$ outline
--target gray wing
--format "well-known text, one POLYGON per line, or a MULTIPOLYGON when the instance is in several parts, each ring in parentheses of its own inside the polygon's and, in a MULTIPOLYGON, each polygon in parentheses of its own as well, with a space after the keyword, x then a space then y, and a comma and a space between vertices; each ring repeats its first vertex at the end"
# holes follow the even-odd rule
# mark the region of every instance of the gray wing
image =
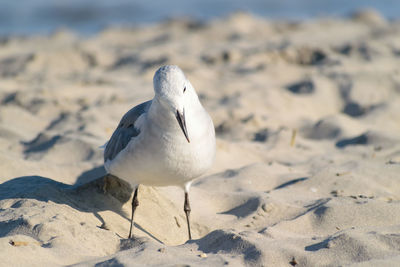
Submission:
POLYGON ((140 132, 139 129, 135 128, 134 125, 138 117, 147 111, 151 103, 151 99, 150 101, 145 102, 136 106, 127 112, 122 118, 117 128, 114 132, 106 146, 104 152, 104 163, 108 160, 113 160, 117 155, 120 151, 124 149, 133 137, 138 136, 140 132))

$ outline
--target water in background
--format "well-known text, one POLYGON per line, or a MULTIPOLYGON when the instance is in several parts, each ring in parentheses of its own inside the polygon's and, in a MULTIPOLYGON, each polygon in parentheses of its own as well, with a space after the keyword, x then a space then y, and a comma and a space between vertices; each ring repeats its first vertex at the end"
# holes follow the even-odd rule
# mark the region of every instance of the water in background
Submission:
POLYGON ((108 26, 117 25, 138 25, 157 22, 171 17, 187 17, 204 20, 226 15, 235 11, 241 10, 272 19, 282 19, 299 20, 308 19, 320 16, 345 16, 358 9, 365 7, 373 7, 389 19, 398 19, 400 15, 400 0, 394 0, 269 0, 186 0, 155 0, 151 1, 129 0, 18 0, 14 1, 8 0, 0 0, 0 35, 17 34, 47 34, 59 28, 68 28, 83 34, 89 34, 94 33, 108 26))

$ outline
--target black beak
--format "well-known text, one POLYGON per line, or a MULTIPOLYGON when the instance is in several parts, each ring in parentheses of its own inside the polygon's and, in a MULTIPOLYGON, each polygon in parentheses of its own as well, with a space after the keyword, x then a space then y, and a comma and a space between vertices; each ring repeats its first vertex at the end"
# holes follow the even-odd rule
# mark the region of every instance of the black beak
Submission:
POLYGON ((184 109, 182 115, 177 109, 176 116, 176 117, 181 128, 188 142, 189 144, 190 142, 186 126, 185 118, 185 114, 184 109))

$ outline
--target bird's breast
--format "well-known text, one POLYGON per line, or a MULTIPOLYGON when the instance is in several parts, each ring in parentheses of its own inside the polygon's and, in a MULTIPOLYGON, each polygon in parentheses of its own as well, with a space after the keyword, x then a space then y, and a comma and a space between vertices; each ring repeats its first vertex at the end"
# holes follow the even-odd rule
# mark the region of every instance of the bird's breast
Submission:
POLYGON ((141 130, 141 133, 131 141, 126 150, 121 153, 119 160, 112 166, 113 174, 134 184, 142 184, 154 186, 163 186, 176 185, 181 186, 205 173, 211 166, 215 157, 215 136, 213 124, 209 122, 201 127, 193 127, 189 121, 188 126, 190 144, 186 139, 176 120, 171 120, 169 124, 159 125, 150 120, 141 130))

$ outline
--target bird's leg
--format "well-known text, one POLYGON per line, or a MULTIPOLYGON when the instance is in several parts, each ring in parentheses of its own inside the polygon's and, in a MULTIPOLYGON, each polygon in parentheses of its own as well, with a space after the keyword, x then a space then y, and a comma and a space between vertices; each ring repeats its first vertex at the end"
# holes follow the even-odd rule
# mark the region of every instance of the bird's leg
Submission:
POLYGON ((186 215, 188 230, 189 241, 190 240, 192 239, 191 236, 190 222, 189 217, 191 209, 190 207, 189 200, 188 192, 185 191, 185 195, 184 210, 186 215))
POLYGON ((137 186, 136 186, 134 194, 132 201, 132 209, 131 218, 130 229, 128 238, 130 239, 132 236, 132 231, 134 224, 134 213, 136 208, 139 204, 139 202, 137 198, 139 185, 137 186))

